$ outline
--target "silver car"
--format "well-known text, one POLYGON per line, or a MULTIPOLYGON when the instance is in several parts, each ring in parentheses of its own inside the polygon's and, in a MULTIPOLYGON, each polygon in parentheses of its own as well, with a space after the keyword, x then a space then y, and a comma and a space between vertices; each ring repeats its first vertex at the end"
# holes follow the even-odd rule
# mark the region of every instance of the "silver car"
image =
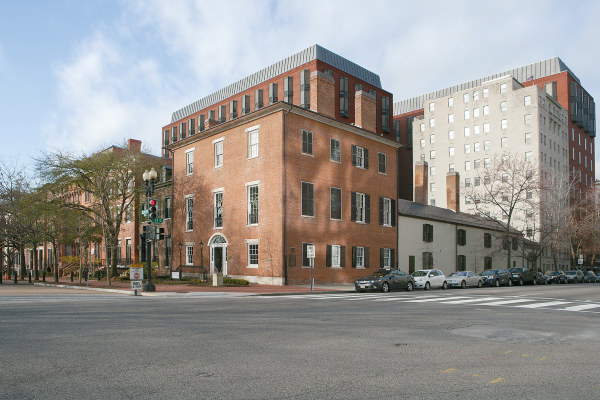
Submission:
POLYGON ((453 287, 459 287, 464 289, 469 286, 472 287, 477 287, 481 288, 483 284, 483 280, 481 276, 476 275, 473 271, 460 271, 458 272, 454 272, 447 276, 447 282, 448 286, 453 287))

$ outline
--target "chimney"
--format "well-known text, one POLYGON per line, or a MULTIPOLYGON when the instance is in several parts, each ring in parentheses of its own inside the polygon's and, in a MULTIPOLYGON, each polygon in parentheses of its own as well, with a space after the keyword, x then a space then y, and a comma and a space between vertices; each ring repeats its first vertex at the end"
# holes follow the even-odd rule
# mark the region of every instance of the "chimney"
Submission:
POLYGON ((355 93, 355 125, 371 132, 376 132, 376 99, 375 95, 365 91, 360 90, 355 93))
POLYGON ((428 205, 428 163, 425 161, 418 161, 415 163, 414 174, 414 201, 424 205, 428 205))
POLYGON ((460 177, 459 173, 454 171, 455 172, 448 172, 446 176, 446 190, 447 204, 447 208, 452 210, 456 212, 456 213, 460 212, 460 177))
POLYGON ((142 152, 141 151, 141 142, 140 140, 132 139, 128 139, 127 142, 127 147, 130 151, 138 153, 142 152))
POLYGON ((321 71, 313 71, 310 76, 310 108, 311 110, 330 117, 335 118, 335 85, 333 77, 321 71))
POLYGON ((211 111, 208 111, 207 119, 205 121, 205 129, 209 129, 219 124, 219 123, 216 119, 214 110, 209 110, 211 111))

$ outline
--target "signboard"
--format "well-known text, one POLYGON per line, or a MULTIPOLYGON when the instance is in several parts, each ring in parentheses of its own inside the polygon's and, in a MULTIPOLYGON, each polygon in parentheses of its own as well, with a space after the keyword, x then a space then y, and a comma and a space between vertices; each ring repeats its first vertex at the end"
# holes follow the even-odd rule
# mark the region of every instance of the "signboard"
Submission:
POLYGON ((143 278, 143 268, 139 267, 130 267, 130 280, 133 281, 142 280, 143 278))
POLYGON ((180 278, 180 272, 178 271, 172 271, 171 274, 172 279, 174 279, 179 280, 180 278))
POLYGON ((145 209, 141 211, 141 213, 143 216, 147 216, 149 212, 147 211, 149 210, 145 209))
POLYGON ((137 280, 135 281, 131 281, 131 289, 134 290, 142 290, 142 282, 141 280, 137 280))
POLYGON ((307 258, 309 258, 314 259, 315 257, 315 245, 314 245, 310 244, 312 245, 307 245, 307 258))
POLYGON ((163 218, 154 218, 150 221, 152 221, 152 223, 157 224, 162 224, 163 222, 163 218))
POLYGON ((578 259, 578 264, 581 265, 583 265, 583 259, 581 258, 578 259))

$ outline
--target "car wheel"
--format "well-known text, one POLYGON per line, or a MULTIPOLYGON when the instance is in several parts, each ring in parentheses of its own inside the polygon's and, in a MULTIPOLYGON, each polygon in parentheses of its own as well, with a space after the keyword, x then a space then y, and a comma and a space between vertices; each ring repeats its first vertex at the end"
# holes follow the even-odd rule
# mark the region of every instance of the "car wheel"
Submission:
POLYGON ((509 279, 507 285, 509 287, 513 286, 512 285, 512 280, 509 279))
POLYGON ((523 281, 521 277, 518 282, 519 287, 520 286, 523 286, 523 281))
POLYGON ((426 291, 430 290, 430 283, 428 282, 426 282, 424 286, 424 290, 426 291))
POLYGON ((408 282, 406 289, 407 291, 411 291, 413 290, 413 286, 412 282, 408 282))
POLYGON ((382 285, 382 287, 381 291, 385 293, 389 292, 390 291, 389 284, 386 282, 385 281, 382 285))
POLYGON ((496 286, 494 287, 499 287, 500 285, 499 280, 496 279, 494 285, 496 286))
POLYGON ((448 286, 446 281, 444 281, 442 287, 443 290, 446 290, 448 286))
POLYGON ((479 280, 478 283, 478 288, 482 288, 483 285, 481 280, 479 280))
POLYGON ((461 288, 463 289, 467 288, 465 287, 467 286, 465 281, 463 280, 461 283, 461 288))

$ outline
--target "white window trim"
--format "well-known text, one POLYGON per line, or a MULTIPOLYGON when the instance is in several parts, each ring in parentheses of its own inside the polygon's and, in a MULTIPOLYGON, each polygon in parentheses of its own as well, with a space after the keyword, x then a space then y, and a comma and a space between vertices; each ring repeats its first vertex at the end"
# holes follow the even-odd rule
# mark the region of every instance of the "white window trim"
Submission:
POLYGON ((185 175, 188 176, 193 175, 194 163, 194 155, 195 147, 194 147, 185 151, 185 161, 186 159, 185 166, 185 175), (188 164, 188 154, 191 153, 192 153, 192 159, 190 164, 188 164), (188 169, 188 165, 190 165, 191 163, 192 168, 192 172, 189 172, 188 169))
POLYGON ((342 268, 341 265, 341 245, 333 244, 331 246, 331 268, 342 268), (334 265, 334 249, 337 249, 337 265, 334 265))
POLYGON ((224 195, 224 189, 221 188, 220 190, 218 189, 214 189, 212 190, 213 196, 213 229, 216 230, 222 230, 223 228, 223 222, 221 222, 222 226, 219 227, 215 226, 216 216, 216 195, 220 193, 224 195))
POLYGON ((259 147, 260 140, 258 127, 260 127, 260 124, 255 127, 246 129, 247 137, 247 158, 248 160, 258 158, 260 153, 258 145, 259 147), (257 148, 256 156, 252 156, 250 153, 250 148, 251 144, 250 143, 250 139, 251 133, 255 132, 256 130, 257 136, 257 140, 256 144, 257 148))
MULTIPOLYGON (((342 154, 341 147, 342 149, 341 143, 341 139, 333 137, 330 137, 330 144, 329 148, 330 150, 330 154, 329 161, 336 163, 341 164, 342 160, 342 154), (339 144, 339 161, 337 160, 332 160, 331 157, 331 149, 332 151, 331 141, 332 139, 337 141, 339 144)), ((314 150, 313 148, 313 152, 314 154, 314 150)), ((314 147, 314 142, 313 145, 314 147)))
POLYGON ((260 224, 258 223, 250 223, 249 218, 250 220, 250 195, 249 188, 253 186, 257 186, 259 189, 259 203, 260 201, 260 180, 256 180, 258 181, 248 182, 245 183, 246 188, 247 204, 247 225, 245 226, 252 227, 257 226, 260 224))
POLYGON ((357 204, 356 212, 356 218, 354 222, 360 224, 366 224, 366 194, 361 192, 355 192, 356 198, 356 206, 357 204), (358 208, 358 197, 362 197, 362 207, 358 208), (360 214, 361 220, 359 220, 359 212, 360 210, 360 214))
POLYGON ((260 239, 245 239, 244 241, 246 245, 246 249, 247 263, 246 268, 258 269, 259 265, 260 264, 251 264, 249 263, 250 257, 250 249, 249 245, 259 245, 260 243, 260 239))
POLYGON ((301 133, 301 154, 307 156, 314 157, 314 135, 313 131, 305 129, 303 129, 301 133), (305 132, 311 134, 311 142, 313 149, 312 153, 307 153, 303 151, 303 136, 305 132))
POLYGON ((224 144, 223 144, 223 148, 222 161, 220 165, 217 165, 216 151, 216 144, 220 142, 222 143, 224 142, 224 137, 221 137, 221 138, 213 140, 212 142, 213 144, 214 168, 222 168, 224 164, 224 144))
POLYGON ((385 175, 387 175, 387 154, 385 153, 378 152, 377 162, 377 166, 378 174, 385 175), (385 162, 385 168, 386 172, 380 172, 379 169, 379 156, 380 154, 384 156, 385 162))
MULTIPOLYGON (((332 186, 331 188, 330 186, 330 211, 329 209, 330 216, 330 220, 335 221, 342 221, 343 219, 343 205, 342 188, 332 186), (331 189, 338 189, 340 192, 340 218, 332 218, 331 215, 331 189)), ((314 193, 314 188, 313 190, 313 195, 314 193)))
POLYGON ((392 227, 392 202, 390 198, 385 198, 384 196, 383 201, 383 208, 384 206, 383 215, 384 219, 383 224, 384 227, 392 227), (386 214, 386 202, 389 204, 388 211, 386 214), (387 224, 386 221, 386 217, 389 222, 387 224))
MULTIPOLYGON (((189 230, 187 229, 188 221, 188 212, 187 207, 188 205, 187 200, 190 198, 194 199, 194 194, 189 194, 184 196, 184 202, 185 222, 185 227, 184 232, 193 232, 193 229, 189 230)), ((192 224, 193 222, 193 215, 192 216, 192 224)), ((192 212, 193 214, 193 209, 192 208, 192 212)))
POLYGON ((365 247, 363 246, 356 246, 357 253, 359 248, 362 249, 362 265, 359 265, 358 262, 358 256, 356 257, 357 261, 357 263, 355 267, 357 269, 365 269, 365 250, 364 252, 365 247))

